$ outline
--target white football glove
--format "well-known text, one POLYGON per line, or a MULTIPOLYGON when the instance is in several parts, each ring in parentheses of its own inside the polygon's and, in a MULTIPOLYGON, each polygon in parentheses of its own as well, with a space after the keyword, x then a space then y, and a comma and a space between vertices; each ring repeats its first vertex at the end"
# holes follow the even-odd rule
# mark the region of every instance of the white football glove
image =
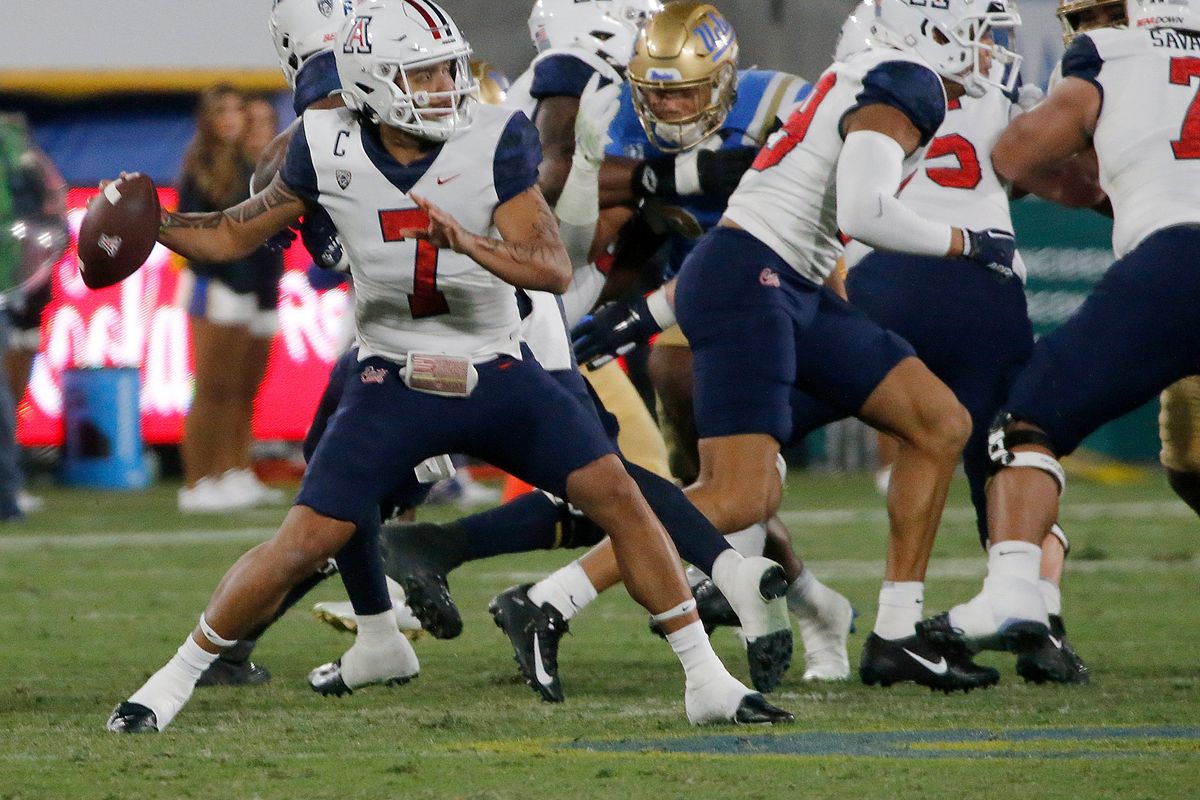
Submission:
POLYGON ((1042 101, 1045 96, 1045 92, 1038 86, 1034 84, 1022 84, 1018 90, 1017 95, 1017 105, 1025 112, 1029 111, 1042 101))
POLYGON ((592 76, 580 98, 575 124, 575 157, 582 160, 592 167, 597 169, 603 160, 605 148, 611 140, 608 134, 609 126, 619 109, 621 85, 617 80, 600 87, 601 75, 597 72, 592 76))

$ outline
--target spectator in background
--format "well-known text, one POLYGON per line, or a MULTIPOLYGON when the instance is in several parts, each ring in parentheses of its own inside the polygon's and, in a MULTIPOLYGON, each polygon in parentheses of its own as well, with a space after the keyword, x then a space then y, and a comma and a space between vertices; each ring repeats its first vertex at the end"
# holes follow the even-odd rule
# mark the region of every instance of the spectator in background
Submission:
POLYGON ((55 167, 33 142, 23 115, 4 114, 0 116, 0 350, 5 368, 0 371, 0 521, 14 520, 41 507, 41 500, 26 493, 19 463, 19 451, 16 439, 16 406, 25 389, 32 359, 37 347, 41 311, 49 300, 52 268, 64 253, 69 237, 66 222, 66 186, 55 167))
MULTIPOLYGON (((191 513, 236 510, 282 500, 282 494, 261 484, 249 466, 253 397, 264 370, 267 345, 275 327, 274 299, 264 303, 260 296, 275 297, 281 265, 278 254, 260 251, 238 262, 219 264, 188 261, 191 280, 182 282, 191 323, 194 395, 186 421, 181 448, 185 480, 178 497, 179 511, 191 513)), ((247 153, 245 141, 249 129, 246 100, 233 86, 220 83, 201 92, 197 113, 197 132, 187 149, 180 175, 179 211, 204 212, 224 209, 248 197, 253 164, 247 153)))

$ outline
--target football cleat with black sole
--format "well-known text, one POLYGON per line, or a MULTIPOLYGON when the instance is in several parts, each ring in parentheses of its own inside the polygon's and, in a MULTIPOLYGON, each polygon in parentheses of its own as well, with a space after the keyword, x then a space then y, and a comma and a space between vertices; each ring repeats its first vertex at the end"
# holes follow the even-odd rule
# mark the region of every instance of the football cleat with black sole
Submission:
POLYGON ((739 596, 732 605, 736 607, 736 602, 746 603, 743 609, 748 616, 738 615, 742 622, 742 631, 746 639, 748 664, 752 685, 760 692, 771 692, 779 685, 790 666, 793 649, 793 637, 789 614, 786 604, 786 595, 789 583, 782 567, 764 558, 751 557, 742 560, 747 573, 758 576, 752 588, 740 587, 733 590, 739 596), (761 626, 761 632, 754 634, 752 626, 761 626))
POLYGON ((418 572, 399 576, 396 580, 404 589, 407 605, 424 629, 439 639, 453 639, 461 634, 463 626, 462 618, 450 594, 446 577, 441 574, 418 572))
POLYGON ((1006 651, 1020 654, 1034 652, 1047 643, 1050 633, 1048 625, 1032 620, 1018 620, 1004 625, 990 636, 977 640, 970 640, 958 629, 951 625, 948 611, 917 622, 916 631, 932 643, 948 647, 959 648, 968 653, 974 653, 981 649, 1006 651))
POLYGON ((249 660, 234 661, 217 658, 205 671, 196 683, 197 687, 216 686, 252 686, 266 684, 271 680, 271 674, 268 669, 249 660))
POLYGON ((159 732, 156 715, 152 710, 141 704, 125 701, 118 705, 107 720, 106 729, 111 732, 136 734, 159 732))
POLYGON ((539 609, 527 595, 532 584, 523 584, 509 589, 494 597, 489 604, 489 610, 497 626, 506 633, 514 650, 514 658, 525 681, 545 702, 563 702, 564 694, 558 673, 557 656, 559 641, 570 629, 558 610, 549 604, 543 604, 539 609))
MULTIPOLYGON (((696 609, 704 626, 706 634, 710 635, 718 627, 739 627, 740 620, 726 598, 710 579, 706 578, 692 587, 693 596, 696 602, 696 609)), ((649 624, 651 632, 658 636, 666 638, 659 624, 651 618, 649 624)))
POLYGON ((1090 681, 1090 670, 1068 641, 1062 617, 1058 615, 1049 615, 1050 633, 1043 645, 1036 650, 1019 654, 1016 664, 1017 673, 1027 681, 1035 683, 1086 684, 1090 681))
POLYGON ((751 693, 744 697, 738 707, 733 721, 738 724, 777 724, 794 722, 794 714, 769 703, 760 693, 751 693))
POLYGON ((948 693, 956 691, 968 692, 974 689, 994 686, 999 680, 999 672, 992 668, 974 664, 968 651, 960 647, 936 644, 919 635, 896 640, 886 640, 872 632, 865 642, 860 661, 859 674, 864 684, 888 687, 894 684, 909 681, 948 693))
MULTIPOLYGON (((340 696, 352 694, 354 690, 345 683, 341 671, 341 659, 321 665, 311 671, 307 678, 310 689, 324 696, 340 696)), ((415 673, 407 676, 398 676, 373 682, 367 685, 399 686, 407 683, 419 676, 415 673)))

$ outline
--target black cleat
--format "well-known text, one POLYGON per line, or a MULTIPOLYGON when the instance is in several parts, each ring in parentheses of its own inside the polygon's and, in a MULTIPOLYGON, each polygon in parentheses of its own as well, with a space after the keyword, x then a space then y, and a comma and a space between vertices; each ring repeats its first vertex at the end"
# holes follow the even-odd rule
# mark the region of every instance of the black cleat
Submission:
POLYGON ((197 687, 214 686, 252 686, 266 684, 272 679, 269 670, 249 660, 233 661, 218 657, 205 671, 197 682, 197 687))
POLYGON ((106 729, 111 732, 136 734, 143 733, 159 732, 156 716, 152 710, 141 704, 125 701, 118 705, 107 720, 106 729))
POLYGON ((463 626, 462 618, 450 594, 446 577, 441 574, 418 572, 399 576, 398 581, 404 590, 407 605, 424 629, 439 639, 453 639, 461 634, 463 626))
POLYGON ((770 704, 760 693, 752 693, 745 696, 739 705, 733 721, 738 724, 774 724, 794 722, 794 714, 770 704))
POLYGON ((1049 618, 1050 626, 1050 633, 1043 645, 1035 651, 1022 653, 1017 657, 1016 667, 1017 673, 1027 681, 1040 684, 1048 682, 1066 684, 1087 684, 1090 679, 1090 670, 1070 644, 1066 637, 1065 628, 1061 616, 1051 614, 1049 618))
POLYGON ((557 656, 559 640, 568 632, 568 625, 558 610, 548 603, 537 608, 529 597, 528 591, 532 584, 525 584, 507 589, 490 601, 489 610, 497 626, 507 634, 514 651, 514 658, 526 683, 537 692, 543 701, 556 703, 565 700, 558 673, 557 656))
POLYGON ((999 682, 999 671, 975 664, 965 647, 933 643, 920 634, 896 640, 886 640, 873 633, 866 640, 861 657, 859 673, 864 684, 888 687, 896 683, 910 681, 948 693, 961 690, 965 692, 994 685, 999 682))
MULTIPOLYGON (((352 694, 354 690, 345 683, 341 673, 341 659, 321 665, 311 671, 307 678, 310 689, 324 696, 340 696, 352 694)), ((415 674, 404 676, 399 676, 375 682, 368 685, 399 686, 409 682, 419 675, 415 674)))
POLYGON ((452 639, 461 634, 463 624, 461 616, 449 592, 446 574, 463 562, 461 536, 454 524, 446 526, 426 523, 389 523, 383 526, 381 538, 386 574, 399 583, 405 591, 407 604, 424 628, 438 639, 452 639))
POLYGON ((951 625, 948 612, 944 612, 919 622, 916 626, 917 633, 938 646, 960 649, 969 655, 981 649, 998 650, 1019 653, 1034 652, 1046 644, 1050 633, 1049 626, 1030 620, 1021 620, 1007 624, 986 640, 969 641, 960 630, 951 625))
MULTIPOLYGON (((717 627, 740 627, 740 620, 728 601, 711 579, 707 578, 692 587, 692 593, 697 605, 697 610, 706 632, 710 636, 717 627)), ((651 618, 649 623, 650 631, 656 635, 665 638, 662 628, 651 618)))

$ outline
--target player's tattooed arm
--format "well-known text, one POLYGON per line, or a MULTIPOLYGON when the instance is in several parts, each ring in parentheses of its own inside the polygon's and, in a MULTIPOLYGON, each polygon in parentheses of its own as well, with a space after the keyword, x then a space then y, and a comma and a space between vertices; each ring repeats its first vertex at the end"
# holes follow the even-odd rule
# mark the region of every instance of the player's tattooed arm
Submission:
POLYGON ((189 259, 212 262, 224 262, 236 260, 251 253, 273 234, 294 223, 305 212, 305 204, 277 175, 264 191, 224 211, 201 213, 163 212, 158 238, 161 243, 189 259))
POLYGON ((503 239, 496 239, 467 232, 446 212, 422 198, 411 196, 430 217, 430 225, 427 231, 414 233, 439 247, 451 249, 469 256, 483 267, 512 285, 521 288, 562 293, 569 284, 572 274, 570 259, 559 237, 556 218, 539 189, 533 187, 507 201, 496 209, 494 221, 503 239))

